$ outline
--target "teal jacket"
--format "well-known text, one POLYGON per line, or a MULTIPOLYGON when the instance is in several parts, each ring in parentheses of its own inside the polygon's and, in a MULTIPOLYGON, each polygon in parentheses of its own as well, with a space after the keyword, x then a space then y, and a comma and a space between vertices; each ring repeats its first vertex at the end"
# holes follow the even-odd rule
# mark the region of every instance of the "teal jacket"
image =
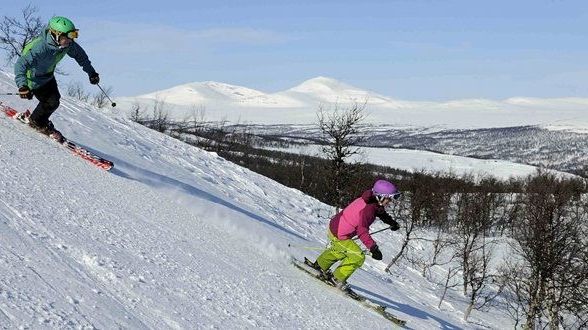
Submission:
POLYGON ((15 65, 15 80, 17 87, 27 86, 32 90, 39 88, 51 80, 54 76, 54 71, 56 66, 66 54, 75 59, 85 72, 90 75, 96 72, 83 48, 73 40, 67 48, 61 48, 52 37, 47 29, 45 32, 38 36, 27 44, 24 48, 22 54, 18 59, 15 65))

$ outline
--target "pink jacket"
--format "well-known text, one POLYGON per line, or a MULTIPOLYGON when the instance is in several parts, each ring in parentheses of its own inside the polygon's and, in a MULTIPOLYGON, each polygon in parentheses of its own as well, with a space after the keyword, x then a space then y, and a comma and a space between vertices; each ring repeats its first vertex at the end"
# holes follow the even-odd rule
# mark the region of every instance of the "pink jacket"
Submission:
POLYGON ((366 190, 361 197, 356 199, 340 212, 331 219, 329 226, 331 232, 337 239, 342 240, 350 239, 357 235, 366 247, 370 249, 376 245, 369 232, 369 227, 375 220, 376 216, 380 217, 386 224, 394 220, 386 213, 383 207, 378 204, 371 190, 366 190))

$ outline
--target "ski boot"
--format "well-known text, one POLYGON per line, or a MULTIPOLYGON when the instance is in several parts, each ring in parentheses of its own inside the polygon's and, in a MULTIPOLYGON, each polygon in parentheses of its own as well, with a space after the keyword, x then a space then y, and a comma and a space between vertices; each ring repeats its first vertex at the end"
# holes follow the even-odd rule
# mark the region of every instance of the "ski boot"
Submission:
POLYGON ((317 261, 313 262, 306 258, 305 259, 305 263, 320 273, 319 278, 324 281, 330 283, 331 279, 333 276, 330 270, 323 270, 320 266, 317 261))
POLYGON ((365 299, 360 296, 354 291, 352 290, 350 285, 345 281, 341 281, 332 276, 330 282, 331 285, 340 290, 352 299, 360 301, 365 299))
POLYGON ((22 122, 22 123, 29 124, 30 122, 29 118, 31 114, 29 110, 24 111, 26 112, 21 112, 16 114, 16 116, 14 116, 14 118, 22 122))
POLYGON ((65 140, 62 134, 57 130, 55 128, 52 122, 50 121, 49 120, 46 126, 42 126, 29 119, 29 125, 41 133, 46 135, 48 136, 59 143, 63 143, 65 140))

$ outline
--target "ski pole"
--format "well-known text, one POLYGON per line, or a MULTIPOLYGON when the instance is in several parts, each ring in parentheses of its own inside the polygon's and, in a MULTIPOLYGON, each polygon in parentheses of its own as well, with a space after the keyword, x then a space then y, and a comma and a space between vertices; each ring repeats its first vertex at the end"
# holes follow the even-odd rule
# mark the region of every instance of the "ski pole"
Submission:
POLYGON ((16 96, 21 94, 17 93, 1 93, 0 95, 4 96, 5 95, 15 95, 16 96))
MULTIPOLYGON (((390 229, 390 226, 387 227, 382 229, 369 233, 371 235, 384 231, 390 229)), ((352 239, 355 240, 359 239, 359 237, 355 237, 355 238, 352 239)))
MULTIPOLYGON (((310 250, 322 250, 325 248, 323 247, 314 247, 306 246, 295 244, 288 243, 288 247, 300 248, 310 250)), ((387 227, 382 229, 369 233, 371 235, 384 231, 390 229, 390 226, 387 227)), ((358 237, 354 237, 356 238, 352 238, 352 240, 356 240, 360 238, 358 237)))
POLYGON ((294 244, 288 243, 288 247, 300 248, 308 250, 323 250, 326 248, 322 247, 317 247, 305 246, 294 244))
POLYGON ((103 89, 99 84, 96 84, 102 92, 111 103, 112 108, 113 107, 116 107, 116 103, 112 101, 112 100, 103 89))

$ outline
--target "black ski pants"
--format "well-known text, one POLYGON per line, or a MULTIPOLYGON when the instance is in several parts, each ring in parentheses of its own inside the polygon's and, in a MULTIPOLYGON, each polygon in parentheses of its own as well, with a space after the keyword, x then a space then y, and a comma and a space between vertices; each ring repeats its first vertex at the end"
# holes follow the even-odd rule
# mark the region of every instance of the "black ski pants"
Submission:
POLYGON ((32 113, 29 119, 33 122, 40 127, 47 127, 49 120, 49 118, 58 107, 59 107, 61 94, 60 95, 55 77, 53 77, 49 82, 43 85, 38 88, 33 90, 34 96, 39 100, 39 104, 38 104, 32 113))

